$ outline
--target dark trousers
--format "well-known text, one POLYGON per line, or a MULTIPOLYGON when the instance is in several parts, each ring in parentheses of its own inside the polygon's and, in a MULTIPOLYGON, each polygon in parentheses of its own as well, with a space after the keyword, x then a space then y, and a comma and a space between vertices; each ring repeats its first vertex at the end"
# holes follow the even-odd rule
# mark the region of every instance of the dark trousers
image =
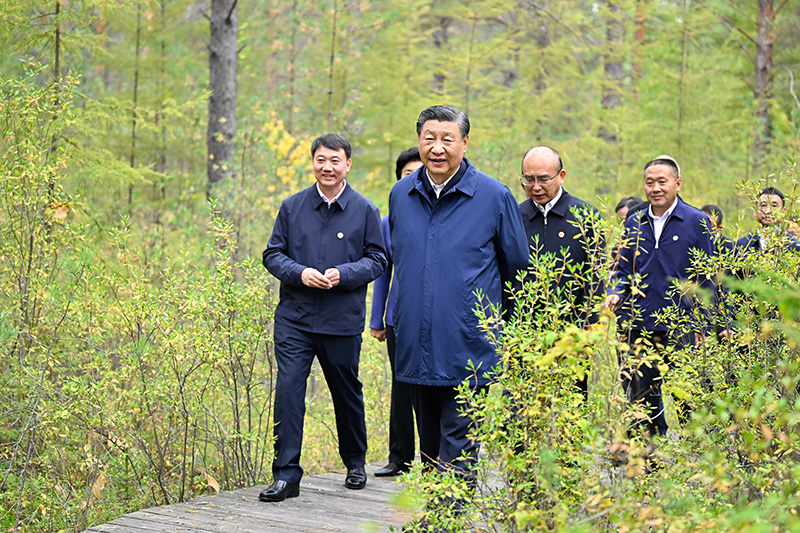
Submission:
POLYGON ((390 414, 389 445, 389 462, 402 466, 411 464, 414 458, 415 450, 415 436, 412 389, 410 384, 397 381, 395 367, 396 339, 393 327, 386 326, 386 341, 392 376, 390 414))
POLYGON ((664 353, 664 347, 670 345, 680 349, 692 344, 690 334, 681 337, 673 336, 666 332, 651 332, 646 335, 640 330, 631 330, 628 334, 628 342, 631 348, 626 357, 627 361, 623 361, 621 378, 627 401, 633 403, 642 402, 647 410, 648 418, 637 425, 641 425, 649 435, 666 435, 668 428, 665 415, 661 386, 662 379, 658 365, 660 361, 656 360, 634 366, 630 363, 640 357, 641 347, 635 344, 636 340, 646 338, 653 344, 653 348, 663 362, 669 366, 670 362, 664 353))
POLYGON ((367 443, 362 385, 358 378, 361 335, 343 336, 316 334, 300 330, 284 321, 276 320, 274 327, 274 342, 278 373, 275 392, 274 419, 275 455, 272 466, 273 478, 298 485, 304 472, 300 465, 302 445, 306 386, 313 360, 316 355, 322 369, 332 397, 338 435, 340 455, 347 469, 364 466, 367 443))
MULTIPOLYGON (((440 470, 453 470, 458 474, 469 477, 473 472, 479 445, 477 441, 472 441, 467 435, 475 424, 472 418, 463 415, 464 404, 457 402, 457 392, 454 387, 440 386, 427 386, 413 384, 412 390, 417 420, 421 459, 424 464, 436 467, 440 470), (459 459, 462 455, 466 455, 466 460, 459 459)), ((475 388, 478 393, 486 393, 489 385, 475 388)))

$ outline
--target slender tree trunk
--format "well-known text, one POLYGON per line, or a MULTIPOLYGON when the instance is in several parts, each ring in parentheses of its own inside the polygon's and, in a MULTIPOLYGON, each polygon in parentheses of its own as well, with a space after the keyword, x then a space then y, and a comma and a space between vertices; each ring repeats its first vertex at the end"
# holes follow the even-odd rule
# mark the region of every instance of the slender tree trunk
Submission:
POLYGON ((235 176, 233 161, 234 141, 236 130, 237 63, 238 53, 238 15, 237 0, 211 0, 210 32, 211 36, 209 48, 209 85, 211 93, 209 100, 209 117, 207 135, 208 156, 207 165, 208 189, 206 194, 210 195, 212 187, 225 178, 235 176))
POLYGON ((60 51, 61 43, 60 20, 60 0, 55 0, 55 25, 54 48, 54 80, 56 84, 60 84, 60 63, 61 49, 60 51))
POLYGON ((681 61, 679 83, 678 115, 677 122, 677 154, 678 161, 683 161, 682 147, 684 112, 686 78, 686 73, 688 57, 688 36, 689 14, 689 7, 688 0, 684 0, 683 5, 681 42, 681 61))
POLYGON ((477 14, 473 13, 469 42, 467 61, 465 92, 465 113, 469 116, 470 93, 471 89, 471 80, 472 60, 473 48, 476 34, 477 24, 477 14))
POLYGON ((291 136, 293 133, 293 122, 295 103, 295 87, 296 45, 297 32, 299 24, 298 15, 298 0, 293 0, 292 7, 292 26, 291 37, 289 47, 289 87, 288 110, 287 131, 291 136))
POLYGON ((636 9, 634 37, 636 44, 632 65, 632 73, 631 77, 632 83, 632 91, 638 100, 638 81, 642 74, 642 49, 645 39, 645 22, 646 18, 645 13, 646 0, 637 0, 636 9))
MULTIPOLYGON (((438 27, 433 33, 434 45, 438 49, 442 49, 448 44, 449 38, 449 29, 452 23, 452 19, 448 17, 440 17, 438 27)), ((440 96, 444 94, 445 90, 445 84, 447 77, 447 70, 441 65, 439 65, 434 74, 434 81, 435 93, 440 96)))
MULTIPOLYGON (((605 80, 601 104, 603 109, 612 111, 622 105, 622 87, 623 69, 622 42, 624 31, 623 13, 615 0, 609 0, 608 5, 608 14, 606 30, 606 52, 604 56, 604 66, 605 80)), ((600 131, 600 137, 609 143, 617 144, 618 140, 615 132, 603 126, 600 131)))
POLYGON ((328 132, 332 132, 333 112, 333 82, 334 74, 335 56, 336 34, 336 30, 338 11, 338 4, 337 0, 334 0, 333 15, 329 66, 328 83, 328 132))
POLYGON ((769 85, 772 67, 772 55, 773 37, 771 31, 771 26, 774 18, 773 7, 773 0, 758 0, 757 38, 756 42, 757 48, 755 68, 754 96, 757 103, 756 113, 757 129, 755 137, 753 159, 753 167, 758 168, 763 162, 772 139, 772 128, 770 116, 769 85))
MULTIPOLYGON (((137 19, 136 30, 135 53, 134 76, 132 113, 132 128, 131 141, 130 164, 131 168, 135 168, 136 146, 137 134, 136 130, 137 126, 139 66, 141 37, 141 3, 137 3, 137 19)), ((129 213, 132 208, 133 200, 133 184, 129 184, 128 191, 128 205, 129 213)))

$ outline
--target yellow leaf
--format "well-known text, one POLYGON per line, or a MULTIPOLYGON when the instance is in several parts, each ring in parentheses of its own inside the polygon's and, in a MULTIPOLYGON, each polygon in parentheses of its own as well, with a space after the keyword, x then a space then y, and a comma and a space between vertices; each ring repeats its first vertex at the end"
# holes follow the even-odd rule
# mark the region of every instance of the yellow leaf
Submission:
POLYGON ((214 489, 216 493, 220 493, 220 488, 219 484, 210 474, 206 473, 205 472, 205 477, 207 482, 210 487, 214 489))
POLYGON ((65 202, 63 203, 51 203, 48 207, 51 213, 52 217, 58 220, 62 220, 66 218, 68 214, 71 209, 71 202, 65 202))
POLYGON ((219 121, 219 123, 223 124, 227 122, 227 119, 224 117, 220 117, 218 121, 219 121))
POLYGON ((104 474, 100 474, 93 484, 92 487, 92 492, 96 499, 100 499, 102 490, 105 486, 107 479, 104 474))

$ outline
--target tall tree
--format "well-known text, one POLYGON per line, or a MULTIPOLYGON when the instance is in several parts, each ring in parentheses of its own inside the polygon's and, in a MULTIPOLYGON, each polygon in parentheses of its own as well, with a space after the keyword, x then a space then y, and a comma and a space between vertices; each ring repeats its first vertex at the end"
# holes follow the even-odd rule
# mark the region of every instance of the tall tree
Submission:
POLYGON ((753 163, 755 169, 762 164, 772 139, 772 127, 770 115, 770 101, 769 86, 773 63, 772 51, 773 45, 773 40, 771 28, 774 19, 773 0, 758 0, 755 67, 755 81, 753 90, 757 105, 755 113, 757 124, 754 144, 753 163))
POLYGON ((237 0, 211 0, 209 60, 209 86, 211 93, 209 100, 209 110, 207 136, 208 153, 207 168, 208 190, 226 177, 235 175, 233 163, 234 141, 236 130, 237 63, 238 53, 238 15, 237 0))

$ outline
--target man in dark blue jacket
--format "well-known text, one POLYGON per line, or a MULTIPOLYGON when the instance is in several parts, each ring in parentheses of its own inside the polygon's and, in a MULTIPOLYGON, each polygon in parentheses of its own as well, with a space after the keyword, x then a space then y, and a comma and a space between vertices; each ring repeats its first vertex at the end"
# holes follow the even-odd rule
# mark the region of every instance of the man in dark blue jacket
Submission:
POLYGON ((367 444, 362 387, 358 374, 360 348, 366 313, 365 299, 368 284, 382 273, 387 263, 378 210, 372 202, 353 190, 344 179, 351 166, 351 147, 346 139, 334 133, 316 138, 311 147, 313 170, 317 183, 283 201, 267 247, 263 254, 264 265, 280 282, 280 300, 275 313, 274 342, 278 373, 275 391, 274 420, 275 454, 272 467, 274 482, 259 495, 261 501, 274 502, 297 496, 303 471, 300 465, 305 404, 306 383, 314 357, 318 358, 332 396, 336 420, 340 455, 347 469, 345 487, 359 490, 366 485, 365 458, 367 444))
POLYGON ((398 381, 412 383, 422 461, 469 477, 478 445, 467 436, 472 420, 461 413, 463 407, 457 400, 456 387, 467 380, 473 389, 488 388, 492 369, 499 361, 498 350, 480 328, 475 312, 476 306, 488 310, 502 304, 504 284, 515 279, 517 271, 526 267, 528 252, 522 222, 515 199, 507 187, 479 171, 465 158, 469 137, 469 120, 465 114, 453 106, 434 106, 423 111, 417 122, 418 144, 424 167, 397 182, 390 193, 389 213, 397 295, 394 310, 394 324, 397 343, 396 368, 398 381), (465 461, 457 460, 463 453, 469 458, 465 461))
POLYGON ((800 251, 800 241, 789 233, 782 230, 780 224, 784 222, 783 217, 785 210, 785 199, 783 193, 775 187, 768 187, 762 190, 756 203, 755 216, 761 228, 757 231, 749 234, 737 240, 736 245, 737 249, 747 252, 758 251, 764 253, 771 249, 776 250, 787 248, 793 251, 800 251))
MULTIPOLYGON (((703 335, 699 329, 687 334, 677 333, 672 326, 658 321, 657 313, 671 305, 687 312, 693 304, 691 297, 675 295, 674 284, 675 280, 694 280, 713 291, 713 282, 706 278, 696 279, 690 271, 692 249, 711 257, 714 251, 710 221, 705 214, 683 202, 677 195, 683 182, 677 162, 668 156, 660 156, 644 165, 644 188, 649 205, 648 209, 629 216, 625 226, 625 238, 620 248, 620 258, 607 301, 608 306, 617 309, 631 346, 640 338, 646 339, 659 348, 669 343, 678 346, 690 345, 703 335)), ((644 401, 649 410, 649 417, 645 424, 649 435, 665 434, 668 428, 664 414, 661 393, 661 375, 657 364, 651 361, 623 371, 623 384, 628 400, 632 402, 644 401)))
POLYGON ((559 153, 551 147, 539 146, 529 149, 523 157, 521 183, 528 198, 519 205, 531 253, 535 255, 547 253, 555 256, 557 270, 564 273, 558 278, 558 290, 561 297, 570 300, 572 311, 567 319, 583 326, 591 315, 591 299, 586 297, 598 293, 600 281, 593 271, 590 258, 595 257, 603 245, 595 236, 593 221, 599 216, 598 211, 588 203, 569 194, 562 186, 566 173, 559 153), (576 266, 579 276, 575 276, 568 265, 576 266))

